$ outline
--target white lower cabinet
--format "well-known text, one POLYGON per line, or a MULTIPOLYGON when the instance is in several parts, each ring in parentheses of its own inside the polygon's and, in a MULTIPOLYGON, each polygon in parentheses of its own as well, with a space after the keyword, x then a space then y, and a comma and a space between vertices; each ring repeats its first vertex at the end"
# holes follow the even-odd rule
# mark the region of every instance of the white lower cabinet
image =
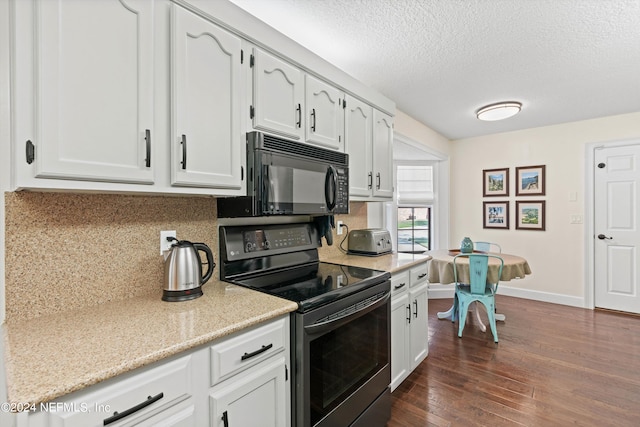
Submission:
POLYGON ((268 427, 280 427, 289 425, 288 407, 285 400, 288 373, 285 358, 280 356, 230 380, 212 389, 209 396, 211 417, 209 425, 213 427, 242 426, 251 427, 255 426, 268 427))
POLYGON ((393 275, 391 279, 392 292, 391 315, 391 391, 395 390, 428 355, 428 283, 426 277, 427 266, 424 264, 393 275))
POLYGON ((191 354, 179 358, 121 376, 50 402, 39 405, 36 412, 30 413, 26 423, 17 425, 64 427, 117 426, 192 426, 195 414, 194 390, 192 381, 193 359, 191 354))
POLYGON ((290 427, 289 332, 289 319, 287 315, 244 330, 205 346, 116 377, 53 401, 37 405, 34 411, 17 413, 15 427, 86 427, 179 426, 183 427, 216 426, 250 427, 261 426, 290 427))

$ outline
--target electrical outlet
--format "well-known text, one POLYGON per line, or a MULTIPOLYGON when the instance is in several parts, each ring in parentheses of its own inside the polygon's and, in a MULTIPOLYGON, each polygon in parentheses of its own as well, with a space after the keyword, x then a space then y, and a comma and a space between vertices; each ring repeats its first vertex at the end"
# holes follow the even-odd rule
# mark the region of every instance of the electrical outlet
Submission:
POLYGON ((341 235, 343 234, 342 229, 343 221, 337 221, 336 226, 337 231, 337 235, 341 235))
POLYGON ((160 234, 160 253, 162 256, 164 252, 170 249, 173 242, 167 240, 167 237, 176 237, 176 233, 175 229, 170 231, 161 231, 160 234))

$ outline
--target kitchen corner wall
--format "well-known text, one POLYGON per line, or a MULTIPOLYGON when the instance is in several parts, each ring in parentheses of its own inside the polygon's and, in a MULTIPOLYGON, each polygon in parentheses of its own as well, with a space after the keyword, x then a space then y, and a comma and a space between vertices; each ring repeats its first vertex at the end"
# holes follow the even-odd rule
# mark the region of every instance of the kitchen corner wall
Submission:
MULTIPOLYGON (((367 202, 350 202, 350 213, 347 215, 335 215, 335 221, 341 221, 348 226, 348 230, 363 229, 368 228, 367 219, 367 202)), ((343 235, 337 235, 337 229, 333 230, 333 245, 329 246, 323 238, 322 241, 323 246, 319 250, 319 255, 321 259, 340 255, 344 253, 340 249, 340 244, 346 237, 348 232, 346 228, 343 228, 343 235)), ((347 250, 347 240, 344 240, 343 249, 347 250)))
POLYGON ((163 258, 159 252, 160 230, 176 230, 178 239, 207 243, 218 256, 216 199, 200 197, 178 197, 28 192, 5 192, 5 285, 6 321, 26 319, 143 295, 156 295, 160 298, 163 285, 163 258))

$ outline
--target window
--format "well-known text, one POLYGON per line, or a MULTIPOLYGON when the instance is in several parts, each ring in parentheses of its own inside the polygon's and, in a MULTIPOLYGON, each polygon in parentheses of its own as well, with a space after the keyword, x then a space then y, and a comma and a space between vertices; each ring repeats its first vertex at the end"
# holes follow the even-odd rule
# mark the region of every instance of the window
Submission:
POLYGON ((397 210, 397 252, 420 253, 431 249, 430 233, 431 215, 431 207, 399 207, 397 210))
POLYGON ((433 166, 429 164, 408 164, 398 163, 396 167, 397 199, 397 252, 420 253, 431 249, 431 225, 432 221, 431 208, 434 199, 433 178, 433 166))

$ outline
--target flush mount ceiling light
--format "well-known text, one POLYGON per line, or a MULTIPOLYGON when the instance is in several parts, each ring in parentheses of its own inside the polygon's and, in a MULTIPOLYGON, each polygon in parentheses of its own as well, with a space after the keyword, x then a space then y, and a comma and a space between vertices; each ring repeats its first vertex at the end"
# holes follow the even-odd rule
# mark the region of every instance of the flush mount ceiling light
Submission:
POLYGON ((485 121, 493 121, 502 120, 513 116, 521 110, 522 104, 514 101, 502 102, 485 106, 479 109, 476 113, 478 119, 485 121))

